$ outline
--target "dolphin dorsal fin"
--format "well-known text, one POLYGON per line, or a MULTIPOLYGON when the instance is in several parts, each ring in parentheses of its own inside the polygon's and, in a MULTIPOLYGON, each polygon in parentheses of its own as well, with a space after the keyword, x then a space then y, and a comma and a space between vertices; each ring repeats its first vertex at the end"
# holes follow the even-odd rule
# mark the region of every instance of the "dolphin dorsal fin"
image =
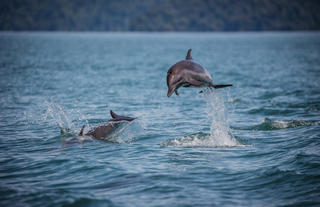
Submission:
POLYGON ((186 60, 188 60, 192 59, 191 53, 192 51, 192 49, 189 49, 187 53, 186 60))
POLYGON ((80 131, 78 136, 83 136, 83 133, 85 126, 84 124, 83 127, 81 129, 81 131, 80 131))
POLYGON ((110 114, 113 119, 120 117, 118 116, 120 115, 118 115, 111 110, 110 109, 110 114))

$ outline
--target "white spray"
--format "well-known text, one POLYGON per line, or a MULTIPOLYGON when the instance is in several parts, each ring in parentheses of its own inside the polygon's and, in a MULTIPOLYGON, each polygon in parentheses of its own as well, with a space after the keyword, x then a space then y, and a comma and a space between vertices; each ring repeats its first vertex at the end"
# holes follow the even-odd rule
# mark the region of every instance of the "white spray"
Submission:
POLYGON ((216 90, 206 89, 204 92, 204 99, 206 102, 206 110, 208 117, 209 121, 211 122, 210 129, 210 133, 209 138, 211 143, 210 144, 214 146, 235 146, 239 145, 239 144, 233 136, 232 136, 230 127, 229 126, 227 118, 227 112, 224 99, 222 95, 216 90))
POLYGON ((223 92, 223 90, 218 91, 213 89, 205 89, 203 93, 203 97, 206 103, 206 109, 208 120, 210 123, 210 130, 209 134, 200 132, 201 133, 197 133, 190 135, 184 136, 181 138, 170 140, 165 141, 162 145, 168 146, 181 147, 231 147, 241 145, 237 141, 232 135, 227 119, 227 110, 226 110, 224 98, 220 92, 223 92))

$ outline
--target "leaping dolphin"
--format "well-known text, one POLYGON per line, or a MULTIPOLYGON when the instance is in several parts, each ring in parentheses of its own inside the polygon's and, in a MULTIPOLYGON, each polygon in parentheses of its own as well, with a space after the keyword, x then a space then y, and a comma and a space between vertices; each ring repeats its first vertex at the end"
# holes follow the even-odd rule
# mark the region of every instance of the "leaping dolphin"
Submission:
POLYGON ((192 49, 189 49, 187 54, 186 59, 178 62, 172 66, 170 68, 167 73, 167 81, 168 91, 167 96, 170 97, 174 91, 178 96, 178 88, 183 87, 201 87, 218 88, 222 88, 232 86, 232 84, 219 85, 213 84, 212 78, 211 77, 208 71, 199 64, 193 61, 191 55, 191 53, 192 49))
MULTIPOLYGON (((122 116, 118 115, 111 110, 110 109, 110 114, 112 118, 105 123, 98 126, 88 131, 85 135, 100 139, 106 138, 114 132, 124 121, 126 122, 130 122, 134 120, 136 118, 122 116)), ((85 125, 84 125, 81 130, 79 134, 79 136, 83 136, 83 132, 85 127, 85 125)))

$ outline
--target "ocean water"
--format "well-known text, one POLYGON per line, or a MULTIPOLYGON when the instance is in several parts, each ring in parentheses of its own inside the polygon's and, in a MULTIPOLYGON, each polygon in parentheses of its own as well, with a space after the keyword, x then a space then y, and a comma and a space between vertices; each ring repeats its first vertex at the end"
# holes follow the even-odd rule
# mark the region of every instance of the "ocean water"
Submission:
POLYGON ((320 33, 13 33, 0 33, 0 206, 194 206, 320 206, 320 33), (189 48, 193 49, 193 59, 204 66, 211 74, 215 83, 224 84, 232 83, 233 87, 211 91, 206 89, 201 94, 197 88, 180 88, 180 96, 167 97, 166 74, 170 66, 184 58, 189 48), (121 115, 137 117, 135 121, 124 125, 105 141, 77 135, 84 124, 87 130, 110 119, 109 109, 121 115))

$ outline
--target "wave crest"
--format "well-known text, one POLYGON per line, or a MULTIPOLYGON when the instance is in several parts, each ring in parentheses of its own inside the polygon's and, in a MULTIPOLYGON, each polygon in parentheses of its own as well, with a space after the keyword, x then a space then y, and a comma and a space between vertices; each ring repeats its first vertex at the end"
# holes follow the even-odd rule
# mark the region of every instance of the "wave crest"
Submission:
POLYGON ((183 147, 181 148, 188 147, 209 147, 207 148, 214 147, 231 147, 240 146, 242 145, 238 143, 236 139, 232 137, 231 139, 227 138, 223 139, 216 139, 209 134, 203 133, 204 132, 200 132, 174 139, 168 140, 162 143, 161 145, 165 146, 176 147, 183 147))
POLYGON ((274 130, 279 130, 283 129, 294 128, 302 126, 309 126, 317 124, 317 121, 311 121, 293 120, 284 121, 278 120, 272 120, 268 118, 264 118, 264 120, 259 124, 252 127, 246 128, 249 130, 259 130, 263 131, 274 130))

